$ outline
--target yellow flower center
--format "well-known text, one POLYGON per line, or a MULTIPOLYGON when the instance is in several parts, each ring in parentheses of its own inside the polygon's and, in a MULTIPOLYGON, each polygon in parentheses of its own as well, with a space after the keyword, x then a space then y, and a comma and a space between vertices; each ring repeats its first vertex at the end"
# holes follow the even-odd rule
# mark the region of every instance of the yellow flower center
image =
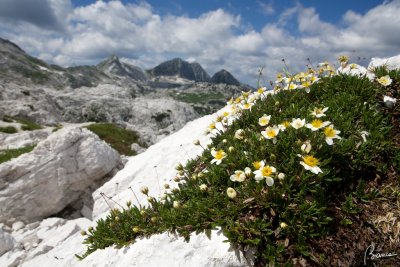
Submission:
POLYGON ((229 112, 225 111, 224 113, 223 111, 223 117, 225 117, 229 116, 229 112))
POLYGON ((289 121, 285 121, 280 124, 282 125, 286 128, 290 127, 290 122, 289 121))
POLYGON ((269 122, 268 118, 263 117, 261 118, 260 118, 259 122, 261 125, 265 125, 269 123, 269 122))
POLYGON ((296 84, 292 83, 289 85, 289 89, 296 89, 297 85, 296 87, 296 84))
POLYGON ((243 107, 246 109, 248 109, 252 106, 248 103, 246 103, 246 105, 245 103, 243 107))
POLYGON ((272 129, 267 131, 267 136, 271 138, 272 138, 276 137, 276 133, 275 130, 272 129))
POLYGON ((261 162, 260 161, 256 161, 252 163, 253 167, 258 170, 258 168, 259 170, 261 166, 261 162))
POLYGON ((265 176, 270 176, 272 173, 272 169, 268 166, 264 167, 261 169, 261 171, 262 175, 265 176))
POLYGON ((326 137, 331 138, 335 137, 336 133, 334 129, 332 127, 328 127, 324 129, 324 133, 326 137))
POLYGON ((319 162, 319 160, 312 156, 308 155, 309 156, 305 156, 303 159, 305 164, 309 165, 307 166, 315 167, 319 162))
POLYGON ((250 91, 248 92, 244 92, 241 94, 245 97, 248 97, 250 93, 250 91))
POLYGON ((264 90, 263 88, 259 88, 257 91, 257 93, 261 94, 265 91, 264 90))
POLYGON ((210 129, 215 129, 215 123, 211 123, 209 126, 210 129))
POLYGON ((302 83, 302 86, 305 87, 310 87, 311 83, 308 81, 306 81, 302 83))
POLYGON ((322 109, 318 108, 315 108, 314 113, 317 114, 322 114, 323 112, 322 113, 322 109))
POLYGON ((236 98, 234 102, 237 104, 241 102, 241 98, 239 97, 237 98, 236 98))
POLYGON ((218 150, 220 151, 217 151, 215 155, 215 159, 219 160, 223 158, 225 156, 225 152, 222 150, 218 150))
POLYGON ((311 123, 311 125, 315 128, 320 128, 322 126, 323 122, 321 120, 317 119, 315 121, 314 119, 311 123))

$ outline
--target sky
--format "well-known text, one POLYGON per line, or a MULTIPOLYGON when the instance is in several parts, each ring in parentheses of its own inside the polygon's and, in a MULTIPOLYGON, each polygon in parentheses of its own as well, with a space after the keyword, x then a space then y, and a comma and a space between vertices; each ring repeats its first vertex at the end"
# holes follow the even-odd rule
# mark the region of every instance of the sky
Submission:
POLYGON ((338 56, 344 54, 350 56, 352 62, 366 65, 372 57, 387 57, 400 54, 400 0, 338 0, 334 1, 316 0, 182 0, 123 0, 119 1, 69 0, 0 0, 0 37, 12 41, 30 54, 51 63, 63 66, 93 65, 114 54, 120 57, 122 61, 147 69, 152 68, 164 61, 177 57, 190 61, 199 62, 207 71, 211 75, 221 69, 226 69, 242 82, 255 86, 258 76, 258 70, 263 67, 263 79, 267 81, 274 78, 275 74, 283 69, 283 57, 292 71, 304 70, 308 58, 313 64, 326 60, 335 62, 338 56))

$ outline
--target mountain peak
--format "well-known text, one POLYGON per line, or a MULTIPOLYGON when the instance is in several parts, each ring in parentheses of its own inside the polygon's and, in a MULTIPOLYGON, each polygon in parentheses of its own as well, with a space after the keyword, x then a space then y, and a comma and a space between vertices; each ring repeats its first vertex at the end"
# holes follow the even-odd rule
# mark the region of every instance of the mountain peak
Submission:
POLYGON ((18 53, 25 53, 25 51, 19 47, 19 46, 12 42, 6 39, 0 38, 0 50, 5 50, 5 49, 9 50, 10 49, 16 51, 16 49, 18 53))
POLYGON ((97 65, 97 68, 101 70, 105 73, 112 76, 127 77, 129 77, 135 80, 142 81, 146 81, 147 77, 143 70, 140 68, 120 61, 119 57, 117 55, 113 54, 101 62, 97 65))
POLYGON ((224 69, 223 69, 219 71, 212 76, 211 81, 213 83, 224 83, 230 85, 235 85, 239 86, 240 84, 240 83, 231 73, 224 69))
POLYGON ((155 76, 179 76, 179 77, 198 82, 207 82, 211 79, 208 74, 202 67, 199 63, 195 62, 194 63, 190 63, 180 58, 176 58, 169 60, 162 63, 149 71, 155 76))

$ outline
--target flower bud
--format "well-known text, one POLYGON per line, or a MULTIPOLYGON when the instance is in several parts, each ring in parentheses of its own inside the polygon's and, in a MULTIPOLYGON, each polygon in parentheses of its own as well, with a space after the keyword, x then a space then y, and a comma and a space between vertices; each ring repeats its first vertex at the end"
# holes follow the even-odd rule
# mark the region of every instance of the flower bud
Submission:
POLYGON ((234 199, 237 195, 236 191, 232 188, 230 186, 226 191, 227 194, 229 198, 234 199))
POLYGON ((222 142, 222 143, 226 144, 224 143, 227 143, 227 139, 223 139, 222 142))
POLYGON ((139 233, 140 232, 140 228, 138 226, 134 226, 132 229, 133 232, 135 233, 139 233))
POLYGON ((233 152, 235 150, 233 146, 230 146, 228 149, 229 152, 233 152))
POLYGON ((205 190, 206 192, 208 188, 206 184, 201 184, 200 186, 200 190, 204 192, 205 190))
POLYGON ((197 146, 200 145, 200 141, 199 140, 195 140, 194 142, 193 140, 193 144, 197 146))
POLYGON ((143 217, 147 215, 146 211, 143 209, 141 209, 140 212, 141 216, 143 216, 143 217))
POLYGON ((148 187, 146 186, 143 186, 143 188, 142 186, 140 190, 144 195, 148 195, 149 191, 148 187))
POLYGON ((175 181, 173 182, 179 182, 180 180, 181 179, 177 176, 175 176, 173 180, 175 181))
POLYGON ((132 203, 130 202, 132 201, 127 201, 126 204, 128 208, 130 207, 132 203))
POLYGON ((284 229, 285 228, 288 226, 285 222, 281 222, 280 224, 280 228, 284 229))
POLYGON ((285 178, 285 174, 283 173, 279 173, 278 175, 278 179, 281 180, 283 180, 285 178))
POLYGON ((152 223, 156 223, 158 219, 157 217, 151 217, 151 219, 150 219, 152 223))
POLYGON ((164 188, 167 189, 171 188, 170 187, 170 185, 168 184, 164 184, 164 188))
POLYGON ((86 236, 87 235, 86 231, 82 231, 79 233, 83 236, 86 236))
POLYGON ((173 204, 173 208, 177 209, 181 207, 179 206, 181 206, 179 201, 174 201, 173 204))

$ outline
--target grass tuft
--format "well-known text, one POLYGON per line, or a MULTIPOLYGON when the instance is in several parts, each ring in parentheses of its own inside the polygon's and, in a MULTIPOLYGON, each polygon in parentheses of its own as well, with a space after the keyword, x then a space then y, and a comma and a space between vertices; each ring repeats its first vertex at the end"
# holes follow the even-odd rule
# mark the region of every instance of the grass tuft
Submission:
POLYGON ((5 127, 0 127, 0 132, 6 133, 10 134, 18 132, 16 131, 18 130, 14 127, 12 126, 9 126, 5 127))
POLYGON ((131 145, 138 142, 139 137, 137 133, 133 131, 121 128, 114 124, 110 123, 95 123, 97 124, 92 124, 86 127, 88 129, 97 135, 103 140, 108 143, 111 147, 118 151, 120 154, 130 156, 136 155, 135 151, 131 149, 131 145))
POLYGON ((0 164, 4 162, 6 162, 23 154, 31 152, 34 149, 35 145, 30 145, 32 146, 27 146, 22 148, 16 149, 14 149, 0 150, 0 164))

